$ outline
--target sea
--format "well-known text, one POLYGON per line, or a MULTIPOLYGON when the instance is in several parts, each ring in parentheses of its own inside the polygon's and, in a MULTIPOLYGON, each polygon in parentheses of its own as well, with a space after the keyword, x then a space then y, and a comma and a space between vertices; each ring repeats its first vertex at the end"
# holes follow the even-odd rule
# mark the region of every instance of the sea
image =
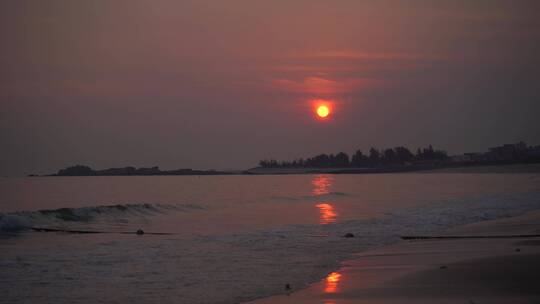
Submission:
POLYGON ((196 176, 42 177, 0 178, 0 303, 239 303, 305 288, 339 269, 341 263, 368 249, 398 242, 403 235, 436 235, 454 226, 519 215, 540 209, 540 173, 511 174, 439 173, 402 173, 398 174, 335 174, 196 176))

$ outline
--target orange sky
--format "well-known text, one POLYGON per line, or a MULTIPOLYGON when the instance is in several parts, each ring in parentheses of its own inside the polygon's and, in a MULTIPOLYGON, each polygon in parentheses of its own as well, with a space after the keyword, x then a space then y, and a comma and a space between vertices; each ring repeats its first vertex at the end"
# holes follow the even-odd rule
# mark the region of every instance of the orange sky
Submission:
POLYGON ((432 1, 428 0, 394 1, 319 1, 315 0, 277 1, 127 1, 18 0, 0 3, 0 142, 4 150, 0 166, 0 174, 48 173, 71 164, 82 163, 97 167, 158 165, 164 168, 192 167, 201 168, 245 168, 255 165, 259 159, 270 157, 288 159, 325 152, 352 151, 357 148, 405 145, 413 148, 431 143, 450 152, 484 150, 489 146, 522 140, 538 144, 540 140, 537 80, 540 48, 540 4, 536 1, 432 1), (335 100, 332 120, 323 124, 313 118, 312 99, 335 100), (215 157, 216 149, 225 154, 215 157))

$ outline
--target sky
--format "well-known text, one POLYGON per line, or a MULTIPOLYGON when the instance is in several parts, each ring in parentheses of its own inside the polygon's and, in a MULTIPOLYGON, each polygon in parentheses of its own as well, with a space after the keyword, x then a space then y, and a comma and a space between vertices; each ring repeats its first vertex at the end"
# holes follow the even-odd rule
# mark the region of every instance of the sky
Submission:
POLYGON ((158 166, 162 169, 192 168, 207 169, 243 169, 254 167, 261 158, 291 159, 325 153, 366 151, 372 146, 383 148, 405 145, 412 150, 431 144, 452 154, 481 151, 493 146, 520 141, 540 145, 540 1, 458 0, 365 0, 282 0, 264 1, 242 0, 215 1, 199 0, 104 0, 82 1, 62 0, 0 1, 0 176, 52 173, 73 164, 85 164, 97 169, 128 166, 158 166), (314 100, 327 100, 333 111, 327 120, 315 119, 314 100))

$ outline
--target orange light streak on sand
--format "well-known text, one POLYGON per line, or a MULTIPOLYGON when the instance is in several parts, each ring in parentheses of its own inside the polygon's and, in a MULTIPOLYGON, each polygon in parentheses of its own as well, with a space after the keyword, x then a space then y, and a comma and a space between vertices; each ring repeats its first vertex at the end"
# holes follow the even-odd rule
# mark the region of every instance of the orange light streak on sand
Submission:
POLYGON ((337 272, 331 272, 326 278, 325 283, 326 283, 324 291, 326 293, 334 293, 337 291, 339 283, 341 279, 341 274, 337 272))

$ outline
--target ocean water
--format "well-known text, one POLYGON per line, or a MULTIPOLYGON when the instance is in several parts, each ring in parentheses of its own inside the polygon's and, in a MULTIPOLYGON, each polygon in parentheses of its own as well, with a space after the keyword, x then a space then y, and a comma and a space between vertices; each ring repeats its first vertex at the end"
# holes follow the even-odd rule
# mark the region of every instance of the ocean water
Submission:
POLYGON ((486 220, 518 215, 540 208, 540 174, 432 174, 232 176, 88 177, 0 178, 0 303, 239 303, 257 298, 286 292, 284 285, 289 284, 293 290, 300 289, 333 273, 342 262, 358 252, 398 241, 400 235, 437 233, 454 226, 486 220), (34 229, 56 229, 60 232, 39 232, 34 229), (355 238, 343 238, 345 233, 353 233, 355 238), (144 235, 134 234, 139 229, 146 231, 144 235), (65 231, 94 232, 90 233, 70 233, 65 231))

